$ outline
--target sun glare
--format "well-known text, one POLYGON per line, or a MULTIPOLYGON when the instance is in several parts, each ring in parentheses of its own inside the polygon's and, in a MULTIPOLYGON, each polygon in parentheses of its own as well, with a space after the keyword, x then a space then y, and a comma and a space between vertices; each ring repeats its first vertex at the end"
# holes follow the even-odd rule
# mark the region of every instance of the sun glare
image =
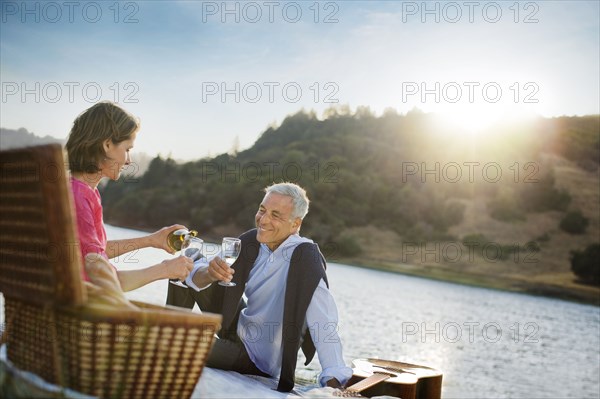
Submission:
POLYGON ((525 118, 530 115, 517 107, 510 107, 499 104, 487 104, 483 105, 471 104, 451 104, 433 112, 437 115, 440 124, 454 133, 461 132, 466 136, 480 136, 488 134, 495 125, 515 122, 525 118))

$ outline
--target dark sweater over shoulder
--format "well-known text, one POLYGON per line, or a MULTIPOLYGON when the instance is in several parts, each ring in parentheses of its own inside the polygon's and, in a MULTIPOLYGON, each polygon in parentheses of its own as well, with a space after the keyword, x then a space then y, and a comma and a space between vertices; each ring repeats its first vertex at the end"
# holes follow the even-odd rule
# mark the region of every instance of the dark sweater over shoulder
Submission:
MULTIPOLYGON (((294 377, 298 352, 301 347, 306 357, 306 365, 311 361, 315 353, 315 347, 309 332, 305 327, 306 312, 321 278, 328 284, 325 271, 326 267, 325 260, 316 243, 302 243, 295 248, 291 258, 286 284, 284 303, 284 313, 282 323, 282 338, 283 352, 281 372, 277 391, 290 392, 294 386, 294 377)), ((225 339, 229 337, 235 337, 240 313, 245 306, 242 295, 251 270, 259 254, 260 244, 256 238, 256 228, 241 235, 242 245, 242 252, 233 266, 236 271, 233 278, 236 287, 223 287, 215 283, 205 290, 199 292, 197 296, 202 310, 222 314, 223 318, 222 327, 218 337, 225 339)))

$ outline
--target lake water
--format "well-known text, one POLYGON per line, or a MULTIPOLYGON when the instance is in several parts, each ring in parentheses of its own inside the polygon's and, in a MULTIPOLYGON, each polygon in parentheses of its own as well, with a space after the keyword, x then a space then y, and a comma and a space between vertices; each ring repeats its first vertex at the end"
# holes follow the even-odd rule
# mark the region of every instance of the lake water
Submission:
MULTIPOLYGON (((359 268, 333 263, 328 265, 328 276, 332 292, 336 299, 340 316, 339 333, 343 342, 345 358, 349 365, 354 358, 375 357, 416 363, 433 367, 443 371, 443 398, 600 398, 600 308, 557 300, 466 286, 359 268)), ((156 263, 170 256, 158 250, 148 249, 122 257, 114 263, 120 268, 136 268, 156 263)), ((130 298, 158 304, 165 304, 167 281, 159 281, 127 294, 130 298)), ((108 226, 107 232, 110 239, 138 236, 140 232, 108 226)), ((301 376, 312 378, 321 370, 318 361, 314 360, 306 367, 299 365, 301 376)))

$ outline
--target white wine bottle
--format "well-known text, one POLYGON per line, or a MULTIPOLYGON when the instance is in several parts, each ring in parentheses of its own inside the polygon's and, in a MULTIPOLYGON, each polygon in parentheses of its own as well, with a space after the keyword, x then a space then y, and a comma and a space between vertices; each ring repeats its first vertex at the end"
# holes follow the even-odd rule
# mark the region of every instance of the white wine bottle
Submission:
POLYGON ((168 245, 172 250, 177 251, 181 250, 182 244, 186 237, 190 235, 194 237, 198 235, 196 230, 179 229, 172 232, 168 235, 167 240, 168 245))

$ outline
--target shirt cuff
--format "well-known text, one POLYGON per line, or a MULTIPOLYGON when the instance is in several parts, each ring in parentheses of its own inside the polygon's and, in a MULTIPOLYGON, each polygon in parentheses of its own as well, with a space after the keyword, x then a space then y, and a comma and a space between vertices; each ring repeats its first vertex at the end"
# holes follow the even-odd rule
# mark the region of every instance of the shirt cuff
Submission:
POLYGON ((194 289, 195 291, 199 291, 203 290, 207 288, 211 285, 210 283, 205 286, 201 287, 199 287, 193 282, 193 278, 196 272, 200 270, 204 270, 208 268, 208 266, 204 258, 201 258, 201 259, 195 262, 194 263, 194 267, 185 280, 185 284, 190 288, 194 289))
POLYGON ((326 382, 332 378, 336 378, 343 387, 352 376, 353 372, 352 368, 345 366, 341 366, 339 367, 330 367, 323 370, 320 374, 318 379, 320 384, 322 387, 326 386, 326 382))

